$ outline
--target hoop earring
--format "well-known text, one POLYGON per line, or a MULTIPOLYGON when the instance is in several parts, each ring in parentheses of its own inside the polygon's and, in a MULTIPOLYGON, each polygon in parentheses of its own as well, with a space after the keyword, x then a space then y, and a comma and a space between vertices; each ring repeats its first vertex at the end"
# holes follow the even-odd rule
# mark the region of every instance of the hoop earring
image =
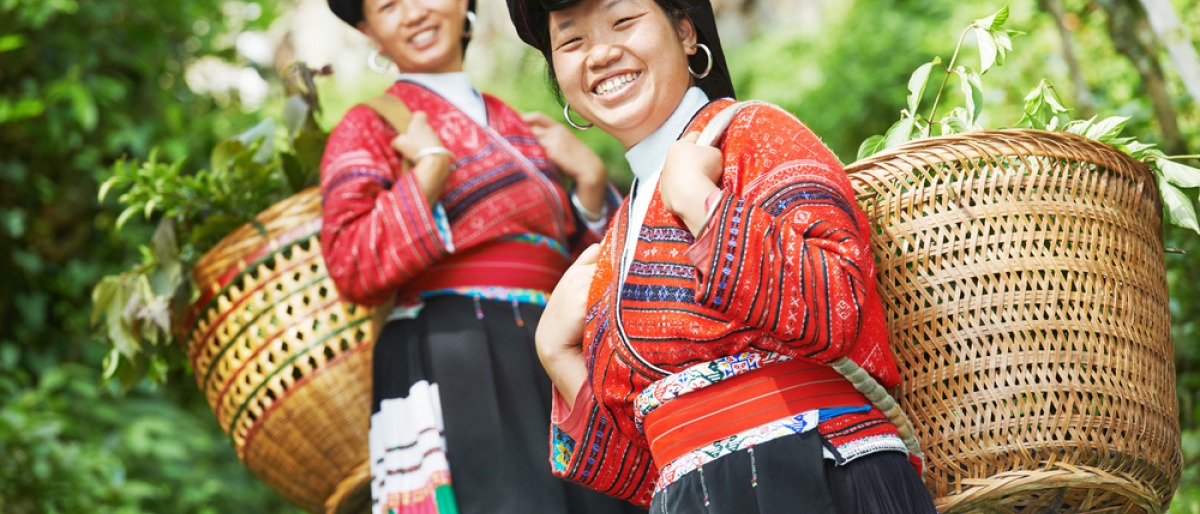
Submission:
POLYGON ((468 10, 466 13, 466 27, 464 32, 462 35, 462 39, 471 39, 473 38, 476 21, 476 14, 472 11, 468 10))
POLYGON ((382 55, 379 50, 373 48, 369 53, 367 57, 367 64, 369 69, 377 73, 384 74, 389 73, 392 62, 385 57, 383 59, 382 64, 379 59, 382 55))
POLYGON ((583 131, 592 128, 595 124, 588 123, 585 125, 580 125, 575 123, 572 119, 570 115, 570 106, 568 102, 564 106, 563 114, 565 119, 568 124, 577 130, 583 131))
POLYGON ((689 63, 688 70, 692 77, 698 80, 706 78, 710 73, 714 64, 714 60, 713 55, 709 47, 703 43, 697 43, 694 47, 703 50, 707 55, 707 60, 708 62, 706 67, 702 73, 698 73, 692 70, 692 69, 689 63))

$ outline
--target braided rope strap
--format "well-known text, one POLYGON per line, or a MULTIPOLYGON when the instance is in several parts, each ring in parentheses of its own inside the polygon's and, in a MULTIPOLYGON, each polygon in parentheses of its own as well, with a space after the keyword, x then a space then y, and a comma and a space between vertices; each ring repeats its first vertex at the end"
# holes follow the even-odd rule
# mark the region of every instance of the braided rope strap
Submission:
POLYGON ((847 358, 842 358, 831 363, 831 367, 848 379, 858 391, 866 396, 876 408, 880 409, 897 428, 904 443, 910 454, 924 462, 925 458, 915 434, 913 426, 910 420, 887 390, 864 369, 859 365, 847 358))

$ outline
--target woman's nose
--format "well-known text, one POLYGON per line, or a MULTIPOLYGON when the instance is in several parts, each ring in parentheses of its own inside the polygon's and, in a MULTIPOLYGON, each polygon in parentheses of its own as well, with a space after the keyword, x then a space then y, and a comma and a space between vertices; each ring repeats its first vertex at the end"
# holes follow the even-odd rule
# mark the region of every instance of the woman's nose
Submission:
POLYGON ((591 49, 588 54, 588 66, 592 69, 601 69, 613 63, 621 57, 621 51, 618 46, 609 44, 598 44, 591 49))
POLYGON ((403 11, 402 16, 402 23, 409 25, 415 24, 421 21, 428 15, 429 11, 425 0, 401 0, 401 7, 403 11))

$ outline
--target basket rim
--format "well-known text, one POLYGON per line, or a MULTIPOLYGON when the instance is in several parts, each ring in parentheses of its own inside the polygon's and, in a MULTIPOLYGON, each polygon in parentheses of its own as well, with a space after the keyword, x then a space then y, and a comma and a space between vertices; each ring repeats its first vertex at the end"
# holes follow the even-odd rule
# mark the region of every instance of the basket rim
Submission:
MULTIPOLYGON (((930 151, 947 146, 964 146, 974 149, 974 145, 960 145, 960 143, 983 143, 995 145, 1013 145, 1028 141, 1042 141, 1054 144, 1046 148, 1061 149, 1065 146, 1078 148, 1081 152, 1068 155, 1064 152, 1002 153, 998 155, 1023 155, 1071 158, 1095 164, 1098 159, 1083 159, 1089 152, 1125 162, 1130 169, 1137 170, 1144 176, 1129 178, 1137 179, 1153 179, 1154 175, 1147 165, 1108 144, 1075 133, 1019 128, 986 130, 923 138, 909 141, 846 165, 845 170, 847 174, 853 176, 881 163, 898 159, 906 161, 910 154, 930 151)), ((966 152, 961 157, 974 158, 992 155, 979 152, 966 152)), ((1151 184, 1157 191, 1157 183, 1151 180, 1151 184)))

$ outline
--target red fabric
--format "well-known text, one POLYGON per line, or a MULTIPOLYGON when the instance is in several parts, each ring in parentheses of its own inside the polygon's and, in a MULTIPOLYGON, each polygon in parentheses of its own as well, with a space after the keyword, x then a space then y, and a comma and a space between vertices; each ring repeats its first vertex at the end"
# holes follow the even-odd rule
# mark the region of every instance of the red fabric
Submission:
MULTIPOLYGON (((627 203, 621 207, 604 241, 590 292, 584 344, 595 401, 588 415, 588 426, 578 438, 559 476, 643 506, 648 504, 657 470, 646 439, 635 426, 632 402, 649 383, 692 365, 749 351, 774 352, 826 364, 847 355, 889 388, 900 379, 888 341, 881 303, 875 289, 874 261, 868 246, 868 224, 854 202, 854 192, 838 160, 811 131, 785 111, 767 104, 754 104, 740 111, 723 139, 724 172, 720 184, 725 193, 698 243, 679 219, 665 210, 658 192, 651 199, 624 288, 616 289, 628 215, 627 203)), ((836 423, 820 426, 821 433, 844 440, 896 431, 876 409, 867 414, 839 416, 836 423)), ((717 100, 701 111, 684 133, 701 130, 730 100, 717 100)))
MULTIPOLYGON (((453 254, 439 236, 433 212, 411 174, 402 173, 401 160, 389 144, 397 133, 372 110, 362 104, 351 109, 330 134, 322 163, 323 221, 320 241, 330 276, 343 297, 356 303, 376 305, 400 296, 415 296, 424 286, 409 287, 416 276, 437 275, 469 265, 471 256, 496 254, 477 250, 512 235, 533 234, 550 237, 579 251, 600 238, 577 222, 566 193, 558 182, 558 175, 520 115, 494 97, 484 95, 490 128, 484 128, 443 98, 420 85, 399 80, 386 92, 403 100, 412 112, 424 111, 446 147, 459 157, 439 201, 446 211, 454 247, 453 254)), ((504 280, 523 286, 550 291, 553 284, 540 275, 560 274, 570 263, 560 255, 557 263, 549 262, 545 254, 532 251, 511 253, 508 263, 490 271, 494 281, 487 280, 488 268, 476 262, 467 280, 454 286, 495 285, 504 280), (531 282, 513 276, 513 260, 519 262, 526 256, 534 258, 523 263, 538 268, 531 282), (482 280, 484 284, 467 283, 482 280)))
POLYGON ((496 241, 453 254, 415 277, 405 287, 405 291, 426 291, 470 287, 500 287, 528 289, 547 292, 552 291, 568 265, 562 254, 553 248, 516 241, 496 241))
POLYGON ((551 417, 551 422, 570 437, 577 440, 581 437, 586 426, 586 413, 590 412, 594 402, 594 397, 590 383, 585 382, 578 391, 572 408, 568 408, 564 399, 555 387, 553 393, 551 417))
POLYGON ((848 381, 830 367, 800 360, 792 360, 728 379, 666 403, 646 416, 644 423, 645 434, 656 463, 659 468, 690 451, 762 425, 811 410, 836 406, 857 407, 871 403, 848 381))

